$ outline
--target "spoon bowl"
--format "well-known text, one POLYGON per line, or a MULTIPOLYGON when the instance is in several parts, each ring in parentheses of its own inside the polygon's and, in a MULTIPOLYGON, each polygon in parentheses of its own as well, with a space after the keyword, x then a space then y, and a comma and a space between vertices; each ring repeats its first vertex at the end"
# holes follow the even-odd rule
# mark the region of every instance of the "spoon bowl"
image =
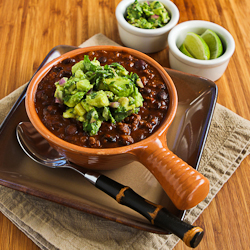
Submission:
POLYGON ((94 183, 100 175, 94 172, 90 171, 87 172, 84 168, 80 167, 79 166, 69 162, 66 158, 53 148, 50 145, 37 131, 34 127, 30 122, 20 122, 16 129, 16 136, 19 143, 24 152, 32 159, 39 164, 52 168, 68 168, 74 170, 82 175, 86 178, 90 178, 88 180, 94 183), (89 177, 93 175, 91 178, 89 177))
POLYGON ((17 139, 24 152, 32 159, 36 162, 43 165, 48 167, 55 168, 61 166, 61 167, 68 163, 67 159, 63 156, 58 153, 55 149, 51 147, 47 141, 38 133, 31 123, 27 122, 22 122, 17 126, 16 131, 17 139))

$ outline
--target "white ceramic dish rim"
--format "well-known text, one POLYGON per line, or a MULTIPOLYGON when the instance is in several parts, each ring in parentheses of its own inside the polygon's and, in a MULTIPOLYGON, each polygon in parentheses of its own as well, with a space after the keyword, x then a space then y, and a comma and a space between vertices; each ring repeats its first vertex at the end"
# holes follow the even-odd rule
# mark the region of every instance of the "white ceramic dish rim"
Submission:
MULTIPOLYGON (((136 35, 145 36, 158 36, 165 33, 170 30, 178 23, 179 17, 179 11, 175 4, 172 2, 168 0, 160 0, 171 14, 171 18, 169 22, 163 27, 155 29, 143 29, 136 27, 135 27, 127 22, 124 17, 125 12, 128 6, 134 2, 134 0, 122 0, 118 5, 115 12, 118 23, 126 30, 131 33, 136 35)), ((141 1, 143 0, 138 0, 141 1)))
POLYGON ((211 22, 199 20, 193 20, 191 21, 187 21, 179 24, 172 29, 169 34, 168 39, 169 49, 174 56, 184 63, 198 67, 214 67, 222 64, 231 58, 234 52, 235 48, 235 42, 232 36, 226 29, 219 25, 211 22), (180 33, 182 33, 189 30, 190 31, 195 28, 206 29, 211 29, 221 37, 226 46, 226 49, 222 56, 218 58, 210 60, 201 60, 189 57, 183 54, 178 48, 176 43, 180 33))

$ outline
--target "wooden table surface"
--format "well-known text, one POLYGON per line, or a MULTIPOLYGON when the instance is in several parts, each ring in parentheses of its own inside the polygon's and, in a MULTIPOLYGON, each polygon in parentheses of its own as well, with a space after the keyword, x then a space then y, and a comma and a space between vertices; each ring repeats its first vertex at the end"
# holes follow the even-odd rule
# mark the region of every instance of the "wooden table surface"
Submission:
MULTIPOLYGON (((52 0, 0 0, 0 90, 0 99, 28 81, 52 47, 61 44, 72 45, 76 46, 97 33, 101 33, 116 42, 121 43, 118 33, 115 15, 115 9, 120 0, 52 0)), ((250 89, 250 41, 249 37, 250 25, 249 13, 250 7, 250 1, 244 0, 175 0, 174 2, 180 10, 180 22, 191 20, 206 20, 214 22, 228 29, 236 41, 236 49, 225 73, 216 83, 218 87, 218 102, 250 121, 250 107, 249 103, 250 89)), ((250 219, 250 176, 249 172, 250 157, 247 157, 230 179, 194 224, 205 228, 205 235, 197 250, 213 249, 211 250, 249 249, 250 243, 250 227, 249 223, 250 219)), ((37 246, 4 216, 0 212, 0 250, 12 249, 19 250, 39 250, 37 246)), ((150 55, 162 65, 169 68, 168 55, 168 48, 158 53, 150 55)), ((178 250, 189 249, 180 241, 174 249, 178 250)))

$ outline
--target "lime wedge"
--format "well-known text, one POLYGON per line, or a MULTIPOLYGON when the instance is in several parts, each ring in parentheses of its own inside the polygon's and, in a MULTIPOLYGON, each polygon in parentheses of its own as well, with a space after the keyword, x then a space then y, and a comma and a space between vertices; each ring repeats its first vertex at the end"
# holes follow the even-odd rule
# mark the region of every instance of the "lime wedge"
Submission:
POLYGON ((209 29, 207 29, 201 36, 203 39, 207 44, 210 50, 210 59, 214 59, 217 58, 222 55, 223 51, 223 47, 222 43, 220 39, 216 33, 209 29))
POLYGON ((186 48, 184 44, 183 43, 179 49, 182 53, 192 58, 193 58, 193 57, 186 48))
POLYGON ((189 52, 194 58, 204 60, 209 60, 210 58, 210 51, 208 46, 201 36, 198 35, 192 32, 188 32, 186 37, 184 41, 184 45, 189 52))

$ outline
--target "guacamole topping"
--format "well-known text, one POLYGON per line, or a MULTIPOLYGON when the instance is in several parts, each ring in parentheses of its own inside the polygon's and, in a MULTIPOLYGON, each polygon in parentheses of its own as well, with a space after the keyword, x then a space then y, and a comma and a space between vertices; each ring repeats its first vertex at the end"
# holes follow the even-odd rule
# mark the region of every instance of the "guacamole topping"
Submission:
POLYGON ((103 121, 109 121, 112 123, 120 122, 129 115, 138 113, 139 109, 143 104, 143 98, 138 89, 138 87, 143 87, 141 80, 137 74, 132 72, 128 72, 123 66, 118 63, 114 63, 107 65, 101 66, 99 61, 95 59, 90 61, 89 56, 85 55, 83 60, 75 64, 71 69, 72 75, 70 78, 64 77, 55 83, 56 89, 54 96, 56 102, 66 105, 66 109, 62 116, 65 118, 73 118, 83 123, 83 130, 87 132, 91 135, 97 134, 101 126, 103 121))
POLYGON ((138 0, 134 0, 136 1, 130 5, 127 9, 126 15, 125 18, 127 22, 136 27, 142 28, 145 29, 154 29, 159 28, 164 26, 169 22, 170 18, 168 11, 166 9, 162 3, 158 1, 154 1, 150 2, 151 1, 138 2, 138 0))

